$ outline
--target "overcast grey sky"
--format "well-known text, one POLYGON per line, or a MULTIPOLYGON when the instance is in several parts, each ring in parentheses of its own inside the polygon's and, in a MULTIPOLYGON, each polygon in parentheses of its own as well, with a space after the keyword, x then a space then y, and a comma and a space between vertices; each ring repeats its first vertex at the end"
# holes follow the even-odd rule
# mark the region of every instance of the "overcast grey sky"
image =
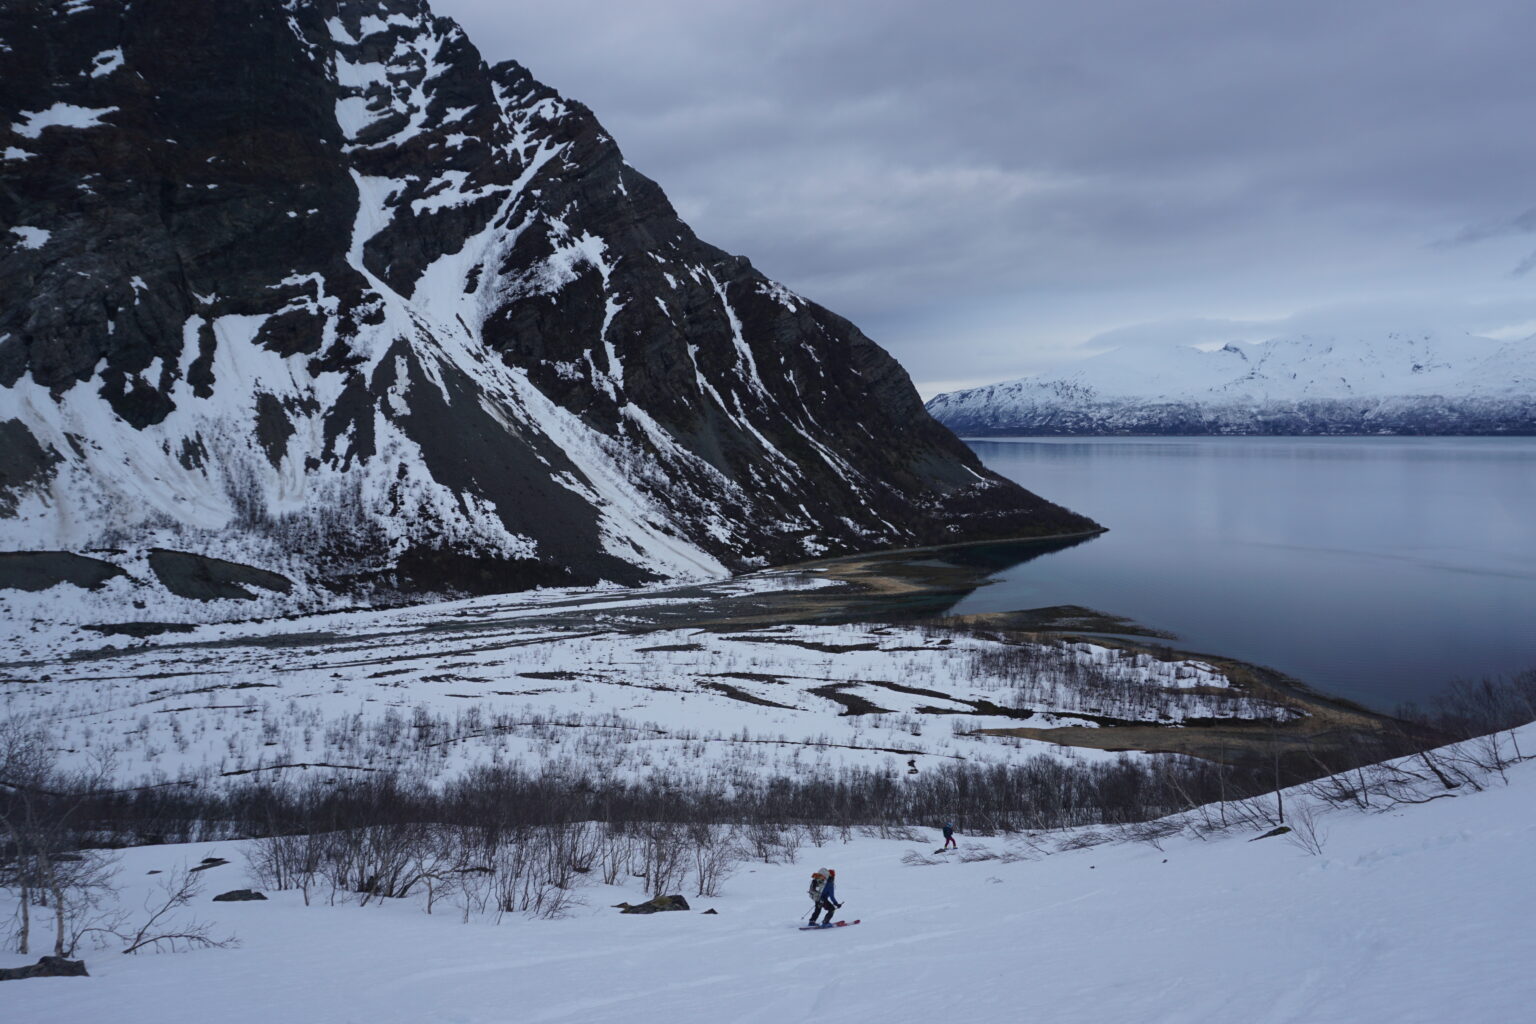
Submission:
POLYGON ((1439 329, 1521 336, 1536 333, 1536 10, 1531 0, 957 0, 942 4, 909 0, 432 0, 436 11, 458 19, 490 62, 514 57, 550 86, 591 106, 636 167, 659 182, 700 237, 750 258, 765 274, 851 318, 904 363, 924 393, 1019 376, 1116 344, 1263 338, 1293 330, 1439 329))

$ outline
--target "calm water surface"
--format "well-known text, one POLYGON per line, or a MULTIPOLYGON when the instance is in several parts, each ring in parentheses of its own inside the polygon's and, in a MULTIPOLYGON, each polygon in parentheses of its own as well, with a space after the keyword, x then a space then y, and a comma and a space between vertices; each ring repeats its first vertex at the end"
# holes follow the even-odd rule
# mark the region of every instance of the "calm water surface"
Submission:
POLYGON ((1095 540, 1012 567, 954 607, 956 614, 1077 603, 1176 633, 1181 646, 1270 665, 1325 691, 1385 709, 1407 700, 1423 700, 1452 680, 1536 668, 1536 439, 1526 438, 1033 438, 970 441, 987 466, 1040 494, 1100 521, 1112 531, 1095 540))

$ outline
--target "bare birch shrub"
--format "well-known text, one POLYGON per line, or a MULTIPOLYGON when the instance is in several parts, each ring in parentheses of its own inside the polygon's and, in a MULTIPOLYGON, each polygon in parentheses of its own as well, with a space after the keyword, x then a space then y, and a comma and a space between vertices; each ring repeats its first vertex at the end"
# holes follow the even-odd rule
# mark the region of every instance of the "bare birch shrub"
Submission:
POLYGON ((1321 855, 1327 842, 1328 832, 1321 820, 1321 814, 1316 804, 1305 801, 1297 801, 1292 804, 1291 812, 1287 822, 1292 830, 1284 836, 1287 842, 1314 856, 1321 855))
POLYGON ((63 923, 64 931, 57 955, 73 956, 88 939, 95 948, 107 948, 128 919, 127 913, 120 908, 116 886, 120 856, 104 851, 91 851, 63 858, 52 868, 53 883, 50 896, 58 912, 54 921, 63 923))
POLYGON ((570 886, 558 884, 561 869, 554 863, 553 849, 548 843, 539 843, 530 830, 521 830, 515 835, 504 837, 497 848, 492 865, 491 883, 498 917, 513 912, 535 917, 550 918, 561 916, 576 902, 576 896, 570 886))
POLYGON ((617 884, 618 880, 628 874, 635 855, 636 836, 628 827, 621 823, 605 825, 597 862, 600 868, 603 883, 609 885, 617 884))
POLYGON ((321 867, 325 844, 323 837, 306 833, 271 836, 257 840, 247 846, 245 854, 248 870, 260 888, 276 891, 297 889, 301 891, 305 905, 310 904, 310 892, 316 883, 321 867))
POLYGON ((682 888, 688 867, 687 834, 682 827, 670 823, 656 822, 640 826, 636 875, 643 878, 647 892, 654 896, 663 895, 682 888))
POLYGON ((186 907, 202 890, 202 877, 183 865, 161 880, 159 891, 146 899, 145 910, 149 915, 133 934, 121 936, 127 944, 121 952, 129 954, 145 951, 172 951, 202 948, 226 948, 235 944, 233 937, 217 939, 211 935, 211 925, 192 920, 179 920, 175 913, 186 907))
POLYGON ((689 835, 692 851, 696 895, 702 897, 715 897, 719 895, 721 885, 733 872, 743 853, 738 832, 734 827, 701 825, 696 824, 689 827, 689 835))
POLYGON ((29 953, 33 932, 33 910, 42 910, 51 921, 53 956, 70 956, 81 936, 108 928, 112 918, 114 860, 107 855, 92 856, 81 852, 94 794, 107 789, 114 773, 109 754, 94 758, 90 769, 73 772, 60 771, 46 734, 29 723, 9 719, 0 725, 0 851, 6 855, 0 866, 0 878, 18 894, 17 926, 14 934, 18 953, 29 953))

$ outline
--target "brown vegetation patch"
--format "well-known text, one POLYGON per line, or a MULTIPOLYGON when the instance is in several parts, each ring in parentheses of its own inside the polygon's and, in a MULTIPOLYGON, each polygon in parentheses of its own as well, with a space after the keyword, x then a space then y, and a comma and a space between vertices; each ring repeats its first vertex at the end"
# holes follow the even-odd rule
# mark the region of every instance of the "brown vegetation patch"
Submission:
POLYGON ((725 683, 701 681, 697 684, 703 688, 717 692, 729 698, 749 704, 791 710, 799 710, 793 706, 780 703, 760 697, 725 683))
POLYGON ((747 681, 785 685, 785 679, 777 675, 751 672, 725 672, 721 673, 705 673, 704 675, 710 678, 739 679, 747 681))
POLYGON ((975 614, 949 617, 947 621, 963 627, 1035 632, 1111 634, 1173 640, 1174 634, 1144 626, 1130 619, 1081 606, 1061 605, 1016 611, 975 614))
POLYGON ((833 701, 843 706, 845 710, 840 713, 839 717, 869 714, 890 714, 894 712, 879 706, 857 694, 845 692, 857 684, 845 684, 839 683, 813 688, 807 692, 833 701))
POLYGON ((733 641, 792 646, 824 653, 838 654, 880 650, 879 644, 873 641, 853 644, 832 644, 803 640, 796 638, 759 635, 738 635, 724 637, 724 639, 733 641))

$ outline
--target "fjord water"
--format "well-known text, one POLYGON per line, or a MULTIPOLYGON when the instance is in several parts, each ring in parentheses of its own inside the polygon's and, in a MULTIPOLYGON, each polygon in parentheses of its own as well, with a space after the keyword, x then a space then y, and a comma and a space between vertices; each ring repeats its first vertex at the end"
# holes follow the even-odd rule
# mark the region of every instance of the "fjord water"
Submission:
POLYGON ((990 468, 1109 527, 1109 534, 1005 569, 953 608, 955 614, 1077 604, 1177 634, 1176 647, 1231 656, 1279 669, 1319 690, 1388 711, 1404 700, 1423 702, 1457 678, 1472 679, 1536 668, 1536 438, 1133 438, 970 439, 970 444, 990 468))

